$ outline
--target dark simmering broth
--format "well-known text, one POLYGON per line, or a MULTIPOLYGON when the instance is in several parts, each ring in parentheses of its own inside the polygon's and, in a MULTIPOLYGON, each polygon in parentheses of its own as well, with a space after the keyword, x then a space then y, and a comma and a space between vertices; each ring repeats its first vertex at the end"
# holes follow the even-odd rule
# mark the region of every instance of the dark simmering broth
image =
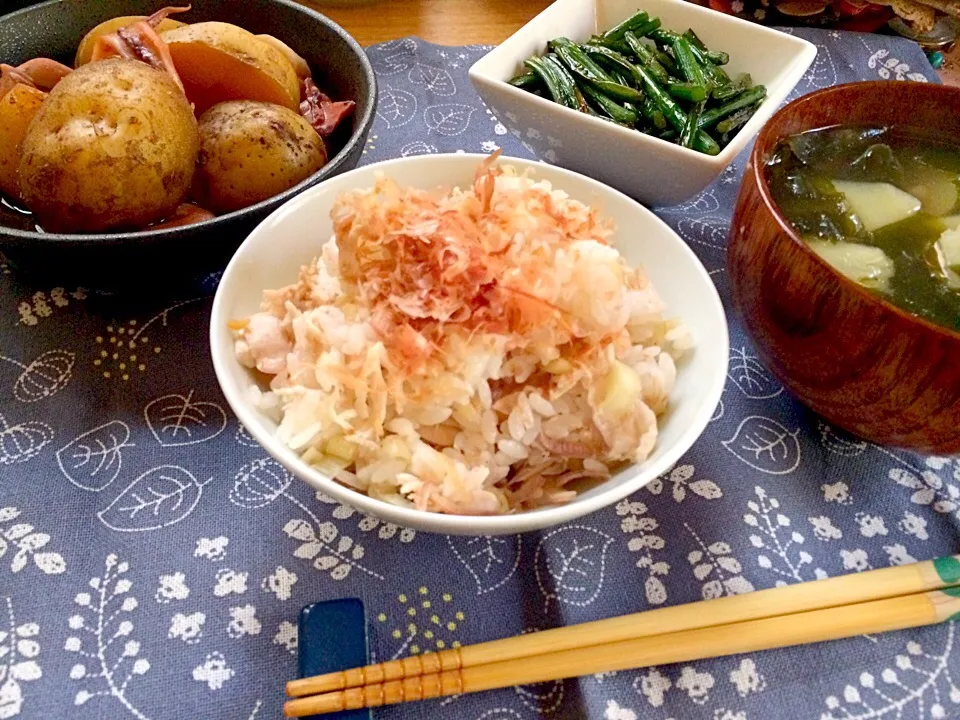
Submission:
POLYGON ((781 140, 767 166, 768 180, 775 201, 814 251, 841 273, 902 308, 951 329, 960 330, 960 146, 926 133, 900 127, 856 127, 842 126, 803 133, 781 140))

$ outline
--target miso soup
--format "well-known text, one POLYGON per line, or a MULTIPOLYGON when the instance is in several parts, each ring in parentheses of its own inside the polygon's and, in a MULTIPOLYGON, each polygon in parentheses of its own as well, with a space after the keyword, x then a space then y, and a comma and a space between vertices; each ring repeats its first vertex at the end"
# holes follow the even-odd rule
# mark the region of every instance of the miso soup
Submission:
POLYGON ((928 133, 901 127, 842 126, 807 132, 784 139, 778 145, 766 167, 769 185, 776 203, 812 249, 839 272, 905 310, 953 330, 960 330, 960 146, 928 133))

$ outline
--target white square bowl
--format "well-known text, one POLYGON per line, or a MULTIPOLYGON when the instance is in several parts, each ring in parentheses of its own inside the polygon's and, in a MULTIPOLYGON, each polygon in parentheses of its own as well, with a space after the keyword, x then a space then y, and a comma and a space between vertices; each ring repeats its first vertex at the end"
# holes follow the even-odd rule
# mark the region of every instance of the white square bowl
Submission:
POLYGON ((808 41, 680 0, 558 0, 470 68, 469 76, 478 92, 500 121, 544 161, 593 177, 648 205, 671 205, 690 200, 718 177, 758 132, 794 88, 816 56, 816 47, 808 41), (527 57, 545 54, 548 41, 562 35, 580 43, 622 21, 641 9, 660 19, 664 28, 682 32, 691 27, 709 48, 729 52, 730 62, 724 68, 731 74, 749 72, 755 84, 767 86, 767 97, 750 119, 718 156, 711 156, 572 110, 510 85, 507 81, 521 71, 527 57))

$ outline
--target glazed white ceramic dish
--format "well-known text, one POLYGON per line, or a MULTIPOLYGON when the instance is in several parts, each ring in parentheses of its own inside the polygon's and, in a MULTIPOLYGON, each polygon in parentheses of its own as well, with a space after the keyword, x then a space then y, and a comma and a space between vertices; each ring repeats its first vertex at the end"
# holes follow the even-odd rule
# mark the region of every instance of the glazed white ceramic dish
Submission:
POLYGON ((502 160, 518 168, 531 168, 535 177, 546 179, 575 198, 599 209, 617 224, 615 243, 631 265, 642 265, 669 307, 668 315, 682 318, 691 329, 698 346, 681 365, 670 409, 661 422, 661 433, 654 453, 642 464, 629 467, 565 505, 506 516, 468 517, 436 514, 399 507, 366 496, 339 484, 308 465, 275 438, 276 425, 251 403, 249 390, 256 380, 235 358, 228 320, 246 317, 258 309, 262 290, 285 286, 295 281, 300 268, 318 254, 323 243, 333 234, 329 213, 336 196, 347 190, 373 186, 375 172, 382 172, 402 184, 426 189, 470 185, 482 155, 451 154, 411 157, 378 163, 347 172, 299 195, 274 212, 243 243, 225 271, 214 300, 210 333, 212 357, 217 378, 230 406, 253 437, 286 469, 330 497, 397 525, 440 533, 470 535, 511 534, 552 526, 601 509, 629 495, 672 467, 702 433, 717 405, 724 385, 728 359, 728 332, 723 307, 707 271, 684 242, 654 214, 626 196, 598 182, 563 169, 520 159, 502 160))
POLYGON ((759 131, 792 90, 816 57, 816 47, 807 41, 681 0, 558 0, 470 68, 469 76, 477 91, 503 124, 543 160, 594 177, 649 205, 672 205, 691 199, 717 178, 759 131), (621 22, 639 9, 661 19, 663 27, 681 32, 691 27, 709 48, 729 52, 730 62, 724 68, 732 75, 749 71, 755 84, 765 85, 769 94, 749 121, 720 153, 712 157, 576 111, 512 86, 505 82, 522 70, 524 61, 532 55, 544 55, 548 41, 561 36, 580 42, 621 22))

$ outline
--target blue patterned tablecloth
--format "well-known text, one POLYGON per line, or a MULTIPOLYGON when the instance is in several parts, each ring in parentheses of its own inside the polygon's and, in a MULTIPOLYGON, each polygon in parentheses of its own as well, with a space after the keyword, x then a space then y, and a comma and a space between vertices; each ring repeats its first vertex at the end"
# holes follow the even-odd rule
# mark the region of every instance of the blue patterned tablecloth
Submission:
MULTIPOLYGON (((232 418, 217 387, 206 349, 212 276, 194 296, 136 307, 74 287, 25 288, 7 271, 0 291, 0 718, 245 720, 279 717, 283 683, 296 675, 298 609, 321 599, 359 595, 369 611, 373 649, 379 660, 536 629, 923 559, 957 551, 960 461, 881 449, 839 433, 794 402, 759 362, 735 317, 730 316, 733 354, 724 398, 704 436, 672 471, 624 502, 563 527, 516 537, 474 539, 424 535, 379 522, 316 494, 269 459, 232 418)), ((955 623, 924 630, 537 685, 377 712, 384 719, 530 720, 537 718, 768 720, 772 718, 943 718, 960 716, 960 640, 955 623)), ((467 81, 466 70, 487 48, 434 46, 410 37, 369 49, 382 88, 378 115, 363 162, 424 153, 494 151, 529 157, 528 148, 484 108, 467 81)), ((916 46, 899 39, 795 30, 818 44, 819 56, 795 94, 854 79, 935 80, 931 67, 916 46)), ((746 154, 696 200, 660 213, 698 252, 728 302, 724 263, 726 229, 746 154)))

